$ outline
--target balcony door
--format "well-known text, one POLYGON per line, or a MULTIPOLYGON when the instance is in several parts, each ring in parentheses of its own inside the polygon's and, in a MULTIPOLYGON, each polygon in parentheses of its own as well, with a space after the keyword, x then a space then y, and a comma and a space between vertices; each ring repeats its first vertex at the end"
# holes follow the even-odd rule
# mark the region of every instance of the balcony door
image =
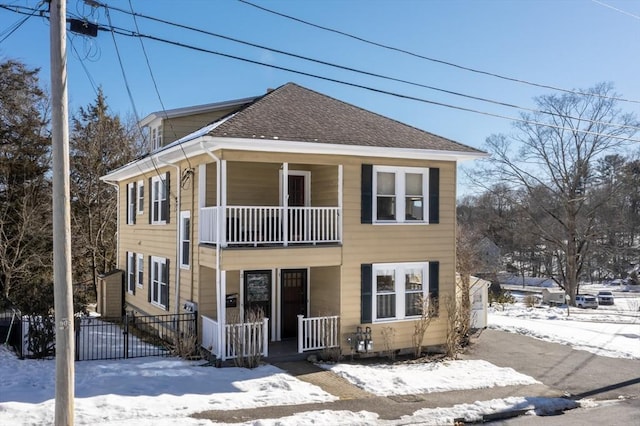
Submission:
POLYGON ((281 339, 295 338, 297 335, 298 315, 302 315, 307 316, 307 269, 291 269, 281 271, 281 339))

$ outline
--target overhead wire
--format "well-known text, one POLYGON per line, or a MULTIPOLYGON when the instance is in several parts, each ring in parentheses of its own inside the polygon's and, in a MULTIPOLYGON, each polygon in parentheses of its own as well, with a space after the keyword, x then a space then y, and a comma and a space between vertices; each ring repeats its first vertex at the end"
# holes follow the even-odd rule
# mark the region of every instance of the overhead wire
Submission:
MULTIPOLYGON (((117 34, 130 37, 142 37, 175 46, 237 60, 309 77, 362 89, 373 92, 400 98, 449 108, 509 120, 515 122, 520 122, 586 134, 605 136, 620 140, 636 142, 640 142, 640 140, 616 135, 607 135, 597 132, 564 127, 547 123, 478 110, 473 108, 463 107, 445 103, 389 91, 320 75, 312 73, 272 64, 195 46, 151 35, 138 33, 116 27, 114 27, 110 30, 117 34)), ((630 127, 637 130, 638 126, 619 126, 614 123, 601 123, 619 127, 630 127)), ((110 31, 100 26, 100 30, 110 31)), ((591 120, 581 119, 583 121, 588 122, 591 120)))
MULTIPOLYGON (((146 138, 139 125, 140 119, 130 87, 118 46, 115 37, 115 33, 112 29, 110 32, 113 40, 117 58, 129 98, 136 120, 136 125, 144 142, 146 138)), ((171 192, 171 188, 166 187, 166 180, 160 172, 153 155, 150 155, 149 157, 154 170, 161 181, 163 185, 172 196, 177 199, 177 196, 171 192)), ((105 14, 111 28, 113 28, 109 11, 107 9, 105 14)), ((137 167, 143 175, 146 180, 148 175, 141 169, 140 163, 136 162, 137 167)))
MULTIPOLYGON (((157 82, 154 75, 144 43, 142 38, 139 38, 140 43, 148 70, 158 99, 160 103, 162 110, 165 119, 169 118, 168 117, 164 103, 160 94, 157 82)), ((128 1, 131 10, 131 14, 133 18, 134 24, 137 32, 139 32, 139 27, 137 21, 136 13, 133 10, 131 0, 128 1)), ((180 144, 181 151, 188 164, 189 170, 194 169, 189 159, 184 150, 184 147, 180 144)), ((177 135, 173 126, 169 120, 168 122, 171 130, 175 139, 177 139, 177 135)), ((190 176, 188 173, 183 176, 190 176)), ((108 14, 108 8, 107 11, 108 14)))
POLYGON ((4 34, 4 38, 0 39, 0 43, 4 42, 7 39, 16 31, 26 22, 38 12, 45 12, 41 9, 34 9, 33 12, 15 23, 11 25, 6 29, 1 32, 0 31, 0 35, 4 34))
MULTIPOLYGON (((553 124, 534 121, 524 118, 520 118, 482 111, 476 109, 458 106, 394 92, 378 89, 360 84, 348 82, 320 75, 262 62, 208 49, 198 47, 179 42, 174 41, 113 26, 108 13, 109 27, 97 26, 100 30, 110 32, 115 41, 115 34, 131 37, 141 37, 176 46, 246 62, 323 80, 358 88, 382 94, 454 109, 509 120, 516 122, 522 122, 542 126, 572 131, 577 131, 584 134, 601 135, 600 133, 586 130, 580 130, 573 128, 567 128, 553 124)), ((572 118, 599 124, 603 124, 625 128, 639 129, 637 126, 618 125, 614 123, 603 123, 592 120, 587 120, 583 118, 572 118)), ((622 140, 640 142, 635 139, 614 135, 602 135, 622 140)), ((138 117, 129 88, 127 83, 127 88, 137 119, 138 117)), ((126 80, 126 75, 121 65, 122 72, 126 80)), ((598 97, 598 94, 589 94, 589 95, 598 97)), ((98 5, 103 5, 100 3, 91 1, 98 5)), ((533 110, 536 112, 544 113, 546 112, 533 110)), ((587 93, 580 93, 583 97, 587 93)))
MULTIPOLYGON (((237 0, 240 2, 266 12, 319 29, 337 34, 371 45, 385 49, 409 55, 417 58, 471 72, 505 80, 518 83, 556 91, 574 94, 585 95, 580 91, 572 90, 550 85, 507 76, 495 73, 457 64, 447 61, 430 57, 400 48, 373 41, 339 30, 317 24, 261 6, 246 0, 237 0)), ((625 102, 635 103, 640 104, 640 100, 636 100, 617 97, 612 97, 604 95, 594 95, 602 98, 625 102)))
MULTIPOLYGON (((134 16, 134 21, 136 16, 153 21, 215 37, 284 55, 348 71, 383 79, 397 82, 470 99, 529 112, 543 114, 553 116, 559 115, 550 111, 538 110, 509 103, 462 93, 393 77, 351 67, 341 65, 281 50, 250 42, 245 41, 187 25, 181 24, 139 13, 104 4, 92 0, 92 3, 100 4, 100 6, 134 16)), ((617 127, 625 127, 640 130, 637 126, 632 126, 616 124, 617 127)), ((590 95, 598 97, 604 97, 598 94, 591 94, 580 91, 580 95, 590 95)), ((611 125, 611 123, 598 122, 594 120, 587 120, 595 124, 600 124, 611 125)), ((568 117, 576 120, 580 119, 585 120, 584 118, 568 117)), ((136 29, 139 29, 136 22, 136 29)))

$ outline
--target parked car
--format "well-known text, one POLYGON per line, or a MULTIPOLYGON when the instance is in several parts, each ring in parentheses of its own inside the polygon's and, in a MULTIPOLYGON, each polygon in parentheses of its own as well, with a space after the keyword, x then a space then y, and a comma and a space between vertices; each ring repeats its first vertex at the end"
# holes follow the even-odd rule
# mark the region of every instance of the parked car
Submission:
POLYGON ((614 297, 611 291, 599 291, 597 295, 597 298, 598 304, 603 305, 613 305, 614 303, 614 297))
POLYGON ((598 305, 598 301, 596 297, 592 295, 584 294, 582 295, 577 295, 575 301, 576 307, 583 308, 588 308, 597 309, 598 305))

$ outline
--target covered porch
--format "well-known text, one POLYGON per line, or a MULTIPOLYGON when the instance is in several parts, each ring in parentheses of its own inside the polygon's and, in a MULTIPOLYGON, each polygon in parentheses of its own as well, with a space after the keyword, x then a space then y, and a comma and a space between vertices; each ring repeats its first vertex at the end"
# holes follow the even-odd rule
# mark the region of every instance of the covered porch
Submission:
MULTIPOLYGON (((208 287, 200 302, 202 346, 222 361, 242 356, 246 357, 258 355, 269 357, 271 345, 276 345, 281 351, 286 341, 286 346, 293 354, 340 347, 339 289, 340 285, 340 266, 312 266, 292 268, 285 267, 220 271, 219 285, 208 287), (204 298, 212 303, 203 303, 204 298)), ((213 284, 217 274, 210 268, 200 267, 200 277, 213 284)))
POLYGON ((201 165, 199 171, 199 210, 198 231, 200 243, 217 245, 221 247, 276 246, 330 244, 342 243, 342 165, 305 164, 284 162, 279 163, 219 160, 215 162, 201 165))

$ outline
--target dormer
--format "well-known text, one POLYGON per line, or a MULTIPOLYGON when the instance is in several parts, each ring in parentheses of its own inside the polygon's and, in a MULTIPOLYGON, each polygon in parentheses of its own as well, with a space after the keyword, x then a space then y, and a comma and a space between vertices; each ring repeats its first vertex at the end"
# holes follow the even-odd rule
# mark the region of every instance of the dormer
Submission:
POLYGON ((258 97, 252 97, 234 100, 193 106, 162 111, 153 112, 140 121, 139 125, 143 131, 152 152, 201 128, 214 121, 218 120, 223 117, 254 101, 258 97))

